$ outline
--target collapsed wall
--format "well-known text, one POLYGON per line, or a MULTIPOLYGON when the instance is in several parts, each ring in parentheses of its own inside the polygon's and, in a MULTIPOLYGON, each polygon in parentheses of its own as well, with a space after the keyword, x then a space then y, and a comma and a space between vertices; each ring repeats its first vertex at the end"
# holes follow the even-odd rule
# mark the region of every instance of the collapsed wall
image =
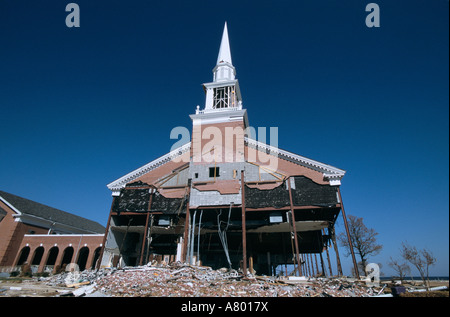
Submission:
MULTIPOLYGON (((167 263, 178 261, 198 261, 213 268, 227 267, 238 269, 242 266, 243 237, 242 222, 242 205, 214 205, 213 200, 206 205, 189 208, 189 186, 173 186, 171 193, 170 186, 158 187, 138 181, 126 185, 113 200, 110 219, 102 262, 102 266, 130 266, 141 265, 153 260, 165 261, 167 263)), ((258 184, 254 182, 245 183, 245 237, 249 264, 252 270, 271 275, 277 265, 295 264, 293 245, 293 236, 292 209, 294 214, 299 251, 303 262, 307 254, 319 254, 330 245, 329 227, 334 225, 340 209, 335 187, 318 184, 303 176, 296 176, 290 180, 293 208, 290 204, 288 180, 266 181, 258 184)))

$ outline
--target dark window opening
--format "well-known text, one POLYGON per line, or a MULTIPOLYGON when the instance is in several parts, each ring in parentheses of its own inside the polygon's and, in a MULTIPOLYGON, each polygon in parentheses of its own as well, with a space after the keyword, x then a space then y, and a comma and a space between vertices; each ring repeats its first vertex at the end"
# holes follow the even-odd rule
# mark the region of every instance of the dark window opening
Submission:
POLYGON ((197 173, 195 173, 195 178, 198 178, 199 176, 199 174, 197 173))
POLYGON ((210 167, 209 170, 209 177, 218 177, 220 176, 219 171, 219 167, 210 167))

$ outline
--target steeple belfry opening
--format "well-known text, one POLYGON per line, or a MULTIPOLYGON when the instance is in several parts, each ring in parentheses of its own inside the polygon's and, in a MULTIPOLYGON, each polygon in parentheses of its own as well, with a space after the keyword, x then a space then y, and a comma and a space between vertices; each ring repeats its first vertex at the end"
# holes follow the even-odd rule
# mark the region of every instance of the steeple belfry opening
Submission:
POLYGON ((233 86, 227 86, 225 87, 218 87, 214 89, 214 98, 213 109, 217 109, 226 108, 236 107, 236 98, 235 87, 233 86))

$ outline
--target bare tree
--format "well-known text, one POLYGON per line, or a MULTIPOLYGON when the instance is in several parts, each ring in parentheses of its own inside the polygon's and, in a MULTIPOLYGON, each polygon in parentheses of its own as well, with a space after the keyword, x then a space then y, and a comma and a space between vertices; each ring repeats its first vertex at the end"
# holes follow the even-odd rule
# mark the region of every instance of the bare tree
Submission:
POLYGON ((412 264, 418 270, 421 277, 428 290, 429 287, 429 266, 436 264, 436 259, 429 250, 425 249, 419 250, 415 247, 403 242, 401 250, 401 255, 404 259, 412 264))
MULTIPOLYGON (((382 250, 382 245, 376 244, 376 237, 378 234, 374 229, 370 229, 365 226, 363 222, 363 218, 355 217, 357 216, 347 215, 348 222, 348 226, 350 237, 353 247, 355 251, 359 256, 361 260, 361 265, 363 272, 367 264, 368 256, 377 254, 382 250)), ((346 234, 340 232, 338 239, 341 244, 345 249, 347 253, 346 256, 349 256, 351 253, 349 243, 346 234)))
POLYGON ((410 273, 410 267, 405 263, 401 263, 397 260, 394 260, 391 256, 388 265, 393 268, 396 273, 398 274, 398 278, 402 281, 403 281, 406 275, 406 274, 410 273))

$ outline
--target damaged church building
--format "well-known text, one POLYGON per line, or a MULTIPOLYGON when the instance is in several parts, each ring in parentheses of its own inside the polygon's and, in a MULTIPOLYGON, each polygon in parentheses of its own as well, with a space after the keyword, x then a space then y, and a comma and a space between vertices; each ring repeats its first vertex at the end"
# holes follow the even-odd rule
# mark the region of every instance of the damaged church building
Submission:
POLYGON ((346 223, 339 186, 345 174, 344 170, 280 149, 275 146, 258 141, 252 137, 247 111, 243 106, 241 92, 231 57, 227 26, 225 23, 216 66, 213 70, 213 82, 203 84, 206 97, 204 107, 197 106, 195 113, 190 115, 193 123, 191 141, 108 184, 112 194, 112 202, 99 267, 136 266, 146 264, 151 261, 180 262, 211 267, 215 269, 224 267, 257 274, 274 275, 276 266, 284 267, 283 274, 304 275, 332 274, 329 249, 335 252, 338 276, 342 274, 335 238, 334 226, 341 213, 346 223))

